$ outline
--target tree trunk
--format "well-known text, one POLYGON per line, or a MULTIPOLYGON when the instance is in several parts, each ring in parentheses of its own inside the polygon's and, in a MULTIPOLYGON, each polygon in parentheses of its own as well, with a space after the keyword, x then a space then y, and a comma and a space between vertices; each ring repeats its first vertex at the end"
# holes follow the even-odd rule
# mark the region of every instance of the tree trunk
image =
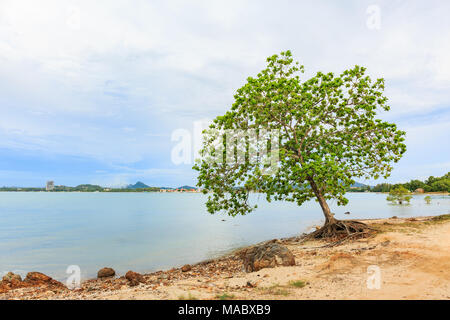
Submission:
POLYGON ((356 236, 363 236, 367 234, 367 225, 361 222, 355 221, 342 221, 335 219, 333 214, 332 214, 324 196, 322 192, 318 187, 315 182, 313 178, 308 178, 311 187, 321 207, 325 217, 325 223, 323 227, 317 230, 310 234, 311 237, 316 238, 332 238, 336 239, 356 236))
POLYGON ((322 210, 325 217, 325 225, 331 224, 336 222, 336 220, 331 212, 331 211, 323 195, 316 185, 315 181, 311 178, 309 181, 312 189, 314 193, 317 198, 322 210))

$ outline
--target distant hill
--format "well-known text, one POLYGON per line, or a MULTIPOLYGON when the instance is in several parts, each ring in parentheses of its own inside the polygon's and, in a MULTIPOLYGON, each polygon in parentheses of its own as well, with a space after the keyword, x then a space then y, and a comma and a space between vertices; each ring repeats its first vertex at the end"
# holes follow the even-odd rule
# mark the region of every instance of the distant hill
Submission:
POLYGON ((367 187, 369 186, 358 182, 355 182, 355 183, 350 186, 350 187, 355 188, 367 187))
MULTIPOLYGON (((153 188, 140 181, 139 181, 134 184, 131 184, 126 187, 126 189, 140 189, 153 188)), ((194 190, 198 189, 196 188, 191 186, 185 185, 177 188, 165 187, 157 187, 157 189, 169 190, 176 189, 194 190)))
POLYGON ((197 188, 190 186, 184 185, 186 186, 182 186, 177 189, 193 190, 196 190, 197 188))
POLYGON ((126 187, 128 189, 136 189, 149 188, 151 187, 147 185, 140 181, 137 182, 133 185, 131 185, 131 184, 126 187))

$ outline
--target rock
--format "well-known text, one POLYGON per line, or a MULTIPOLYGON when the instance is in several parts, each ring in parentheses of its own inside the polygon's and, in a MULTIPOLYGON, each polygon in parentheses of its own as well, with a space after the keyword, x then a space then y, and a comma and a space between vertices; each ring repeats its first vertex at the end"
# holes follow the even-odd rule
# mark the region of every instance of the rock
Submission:
POLYGON ((4 277, 3 275, 2 281, 7 282, 13 282, 15 281, 20 282, 22 281, 21 276, 12 272, 8 272, 4 277))
POLYGON ((14 289, 26 287, 40 287, 43 289, 49 290, 65 288, 65 286, 61 282, 57 281, 46 275, 42 273, 36 272, 29 272, 26 276, 24 280, 22 281, 19 275, 16 275, 10 272, 6 275, 5 275, 0 283, 0 292, 5 292, 9 290, 14 289))
POLYGON ((8 291, 8 290, 23 287, 24 285, 20 276, 11 272, 8 272, 2 279, 2 281, 0 281, 0 293, 8 291))
POLYGON ((115 270, 111 268, 107 267, 103 267, 105 268, 100 269, 97 274, 97 277, 100 278, 113 277, 115 274, 115 270))
POLYGON ((260 270, 264 268, 272 268, 278 266, 290 266, 295 265, 295 260, 294 256, 290 250, 286 247, 278 243, 271 242, 263 244, 246 249, 241 252, 241 257, 243 261, 245 272, 251 272, 260 270))
POLYGON ((191 270, 193 268, 188 264, 185 265, 181 268, 182 272, 187 272, 191 270))
POLYGON ((349 215, 351 213, 348 211, 343 213, 349 215))
POLYGON ((423 188, 418 188, 414 191, 417 193, 424 193, 425 192, 423 188))
POLYGON ((139 284, 140 283, 145 283, 145 281, 144 277, 140 274, 131 270, 126 273, 125 278, 129 281, 129 285, 131 286, 135 286, 139 284))
POLYGON ((29 272, 26 276, 25 280, 23 281, 30 282, 35 282, 44 283, 49 282, 53 279, 52 278, 42 273, 38 272, 29 272))
POLYGON ((57 281, 46 275, 42 273, 38 272, 29 272, 26 276, 23 282, 27 284, 27 286, 37 286, 58 287, 65 287, 61 282, 57 281))

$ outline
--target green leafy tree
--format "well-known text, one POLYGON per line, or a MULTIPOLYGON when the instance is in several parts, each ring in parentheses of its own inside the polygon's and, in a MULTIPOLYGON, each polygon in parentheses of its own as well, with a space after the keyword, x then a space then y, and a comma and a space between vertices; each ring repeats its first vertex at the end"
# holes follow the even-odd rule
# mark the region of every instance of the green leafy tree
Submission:
POLYGON ((400 204, 409 203, 412 197, 409 190, 402 186, 397 186, 399 187, 394 188, 389 192, 389 196, 386 199, 391 202, 395 204, 400 204))
POLYGON ((427 204, 430 204, 431 202, 431 197, 430 196, 426 196, 424 199, 427 204))
POLYGON ((246 214, 257 207, 249 203, 248 192, 255 191, 265 194, 268 201, 281 200, 295 202, 299 205, 311 199, 317 199, 325 217, 325 225, 315 233, 315 237, 335 236, 340 233, 359 232, 364 224, 353 222, 343 222, 335 219, 328 205, 327 200, 336 199, 338 205, 345 205, 348 201, 344 196, 347 188, 355 182, 354 178, 369 178, 388 177, 392 169, 391 163, 398 161, 407 148, 403 143, 405 133, 397 129, 396 125, 376 118, 378 111, 388 111, 387 98, 383 95, 384 79, 373 80, 365 74, 366 68, 358 66, 338 74, 318 72, 313 78, 303 81, 300 76, 304 69, 298 62, 294 62, 290 50, 267 58, 268 66, 255 77, 249 77, 246 84, 237 90, 231 110, 215 119, 209 130, 204 131, 204 144, 200 154, 204 157, 193 166, 199 172, 197 185, 210 193, 206 205, 209 212, 226 211, 229 215, 246 214), (265 164, 251 162, 250 139, 240 139, 232 146, 223 142, 224 147, 235 147, 233 156, 225 155, 223 161, 215 163, 205 160, 220 153, 215 146, 217 139, 212 132, 227 130, 279 130, 277 170, 270 174, 264 173, 265 164), (246 161, 232 161, 239 151, 244 153, 246 161))
POLYGON ((387 183, 380 183, 382 184, 378 184, 371 189, 371 191, 376 192, 389 192, 392 187, 392 185, 387 183))
POLYGON ((439 178, 435 178, 434 176, 430 176, 426 181, 425 179, 425 184, 429 185, 430 186, 431 186, 433 182, 437 181, 439 178))
POLYGON ((442 180, 437 180, 432 183, 431 186, 431 191, 436 192, 446 192, 450 190, 450 179, 440 179, 442 180))
POLYGON ((411 191, 415 191, 416 189, 423 188, 425 184, 425 183, 419 180, 411 180, 411 181, 405 184, 405 187, 411 191))

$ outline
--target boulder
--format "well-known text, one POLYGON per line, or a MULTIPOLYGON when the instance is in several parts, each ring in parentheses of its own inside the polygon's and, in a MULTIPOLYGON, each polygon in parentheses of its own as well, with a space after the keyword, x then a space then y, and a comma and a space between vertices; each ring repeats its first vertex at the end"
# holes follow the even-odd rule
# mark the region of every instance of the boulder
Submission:
POLYGON ((20 275, 15 274, 11 272, 9 272, 4 276, 3 277, 1 282, 0 280, 0 292, 5 292, 11 289, 19 288, 23 286, 23 283, 21 278, 20 275))
POLYGON ((182 272, 187 272, 191 270, 193 268, 188 264, 185 265, 181 268, 182 272))
POLYGON ((425 192, 423 188, 418 188, 414 191, 417 193, 424 193, 425 192))
POLYGON ((14 289, 26 287, 39 287, 43 289, 49 290, 60 289, 64 289, 65 287, 62 283, 42 273, 36 272, 29 272, 26 276, 24 280, 22 281, 20 276, 10 272, 6 275, 5 275, 0 283, 0 292, 5 292, 9 290, 14 289))
POLYGON ((135 286, 139 284, 140 283, 145 283, 145 281, 144 277, 140 274, 131 270, 126 273, 125 278, 129 281, 129 285, 131 286, 135 286))
POLYGON ((97 277, 100 278, 112 277, 115 276, 115 270, 111 268, 107 267, 103 267, 105 268, 100 269, 97 274, 97 277))
POLYGON ((29 286, 38 286, 57 287, 65 287, 61 282, 57 281, 46 275, 42 273, 38 272, 28 272, 26 276, 23 282, 24 282, 29 286))
POLYGON ((291 251, 286 247, 278 243, 274 242, 271 242, 251 247, 242 251, 240 255, 243 261, 245 272, 252 272, 260 270, 264 268, 272 268, 278 266, 291 266, 295 265, 295 258, 291 251))
POLYGON ((25 280, 23 280, 27 282, 42 283, 46 283, 51 281, 52 279, 52 278, 42 273, 38 272, 29 272, 26 276, 25 280))
POLYGON ((4 277, 3 275, 2 281, 7 282, 13 282, 15 281, 20 282, 22 281, 21 276, 12 272, 8 272, 4 277))

